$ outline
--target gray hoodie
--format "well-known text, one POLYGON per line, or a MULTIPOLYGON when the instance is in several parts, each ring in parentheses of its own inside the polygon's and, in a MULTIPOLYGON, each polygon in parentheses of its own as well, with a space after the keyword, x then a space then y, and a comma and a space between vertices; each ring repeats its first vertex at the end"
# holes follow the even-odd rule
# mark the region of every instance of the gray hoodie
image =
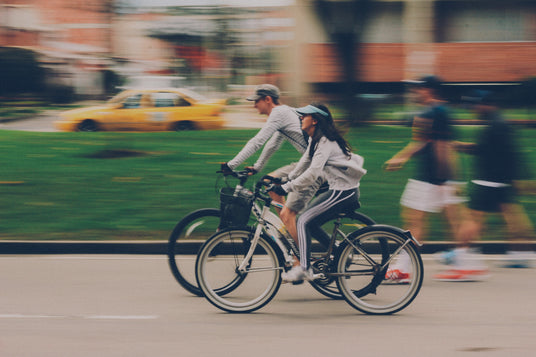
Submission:
MULTIPOLYGON (((337 143, 329 140, 323 136, 319 141, 314 154, 312 158, 309 158, 309 146, 301 158, 296 167, 289 175, 290 181, 281 186, 286 192, 297 192, 304 188, 312 185, 318 177, 323 176, 328 182, 330 189, 343 191, 359 187, 360 179, 367 172, 363 167, 364 159, 359 155, 352 153, 350 157, 344 154, 337 143)), ((311 139, 308 144, 311 145, 311 139)))

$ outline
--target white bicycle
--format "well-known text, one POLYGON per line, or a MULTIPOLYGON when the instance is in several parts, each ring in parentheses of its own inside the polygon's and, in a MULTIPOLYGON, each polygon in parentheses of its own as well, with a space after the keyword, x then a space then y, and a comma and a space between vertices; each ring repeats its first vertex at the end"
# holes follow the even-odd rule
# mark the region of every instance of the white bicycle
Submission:
MULTIPOLYGON (((252 227, 228 228, 215 233, 205 242, 198 253, 195 269, 197 284, 209 302, 226 312, 243 313, 258 310, 273 299, 282 283, 281 272, 292 268, 294 257, 299 258, 299 251, 279 218, 270 209, 274 203, 267 193, 273 184, 265 177, 256 184, 254 192, 243 190, 235 193, 236 197, 251 202, 257 224, 252 227)), ((347 234, 341 229, 340 221, 346 215, 341 213, 336 220, 329 245, 324 251, 314 253, 312 263, 315 279, 311 283, 345 299, 354 308, 368 314, 391 314, 406 308, 419 293, 423 278, 423 263, 415 245, 419 245, 410 232, 388 225, 366 225, 347 234), (385 278, 388 267, 403 256, 410 261, 410 277, 407 284, 389 284, 385 278)))
MULTIPOLYGON (((203 291, 198 287, 195 275, 195 260, 191 260, 191 252, 216 232, 228 227, 239 228, 247 227, 250 216, 254 216, 254 208, 259 213, 262 209, 257 202, 252 201, 252 194, 246 187, 247 180, 251 177, 246 169, 242 171, 234 171, 230 174, 223 176, 225 184, 220 193, 220 208, 201 208, 190 213, 178 222, 170 235, 168 242, 168 261, 170 269, 177 282, 186 290, 198 296, 203 296, 203 291)), ((324 232, 330 232, 337 227, 343 234, 348 234, 362 227, 375 224, 374 220, 359 212, 352 211, 334 220, 327 221, 323 225, 324 232)), ((333 279, 325 280, 326 279, 310 283, 314 288, 325 296, 335 299, 343 299, 333 279)), ((271 227, 277 227, 282 226, 277 216, 271 216, 267 219, 272 221, 271 227)), ((318 268, 324 263, 320 259, 315 262, 318 268)), ((272 202, 272 206, 283 207, 280 203, 272 202)))

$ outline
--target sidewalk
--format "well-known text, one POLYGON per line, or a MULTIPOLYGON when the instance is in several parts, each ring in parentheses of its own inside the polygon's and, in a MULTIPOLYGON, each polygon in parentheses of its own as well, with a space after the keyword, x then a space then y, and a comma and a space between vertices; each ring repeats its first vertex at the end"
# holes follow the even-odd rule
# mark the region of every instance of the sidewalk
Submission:
MULTIPOLYGON (((0 255, 5 254, 150 254, 154 255, 163 254, 167 254, 167 241, 160 240, 150 241, 23 241, 8 240, 4 241, 0 241, 0 255)), ((484 254, 505 254, 509 243, 505 241, 490 241, 488 242, 481 242, 474 245, 484 254)), ((422 254, 430 254, 446 250, 453 247, 452 242, 427 242, 420 250, 422 254)), ((196 254, 203 242, 199 241, 193 241, 188 244, 184 244, 184 254, 196 254)), ((536 242, 525 243, 530 246, 532 250, 536 250, 536 242)))

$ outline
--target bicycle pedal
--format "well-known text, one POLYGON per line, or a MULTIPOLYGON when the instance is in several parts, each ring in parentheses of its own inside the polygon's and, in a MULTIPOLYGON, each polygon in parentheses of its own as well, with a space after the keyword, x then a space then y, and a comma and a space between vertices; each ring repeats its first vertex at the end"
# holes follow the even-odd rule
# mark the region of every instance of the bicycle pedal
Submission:
POLYGON ((317 274, 313 274, 312 277, 313 280, 320 279, 324 279, 325 277, 324 273, 319 273, 317 274))

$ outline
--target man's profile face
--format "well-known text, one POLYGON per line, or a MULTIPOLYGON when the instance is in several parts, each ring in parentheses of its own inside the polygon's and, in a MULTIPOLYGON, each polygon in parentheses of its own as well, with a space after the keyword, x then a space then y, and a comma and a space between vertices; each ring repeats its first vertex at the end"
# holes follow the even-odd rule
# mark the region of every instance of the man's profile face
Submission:
POLYGON ((429 88, 423 87, 412 87, 410 90, 412 100, 417 103, 422 104, 424 104, 432 98, 433 98, 433 90, 429 88))
POLYGON ((269 115, 271 106, 271 97, 266 96, 268 97, 263 97, 255 101, 254 107, 258 110, 259 114, 268 115, 269 115))

